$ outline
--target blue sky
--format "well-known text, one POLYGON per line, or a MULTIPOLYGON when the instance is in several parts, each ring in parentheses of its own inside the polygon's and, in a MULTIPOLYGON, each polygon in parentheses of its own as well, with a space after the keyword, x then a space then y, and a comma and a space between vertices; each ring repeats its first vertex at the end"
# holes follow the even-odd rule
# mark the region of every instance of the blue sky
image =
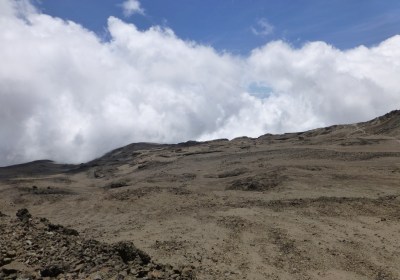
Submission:
POLYGON ((41 12, 77 22, 104 37, 108 16, 114 16, 133 23, 142 30, 154 25, 166 26, 172 29, 178 37, 187 40, 193 40, 199 43, 209 45, 220 51, 224 50, 237 54, 246 54, 253 49, 273 40, 282 39, 294 46, 298 47, 309 41, 324 41, 340 49, 347 49, 362 45, 370 46, 378 43, 400 32, 400 1, 396 0, 284 0, 277 1, 267 0, 226 0, 222 1, 208 0, 141 0, 141 5, 145 12, 144 14, 135 14, 129 17, 125 17, 120 6, 122 1, 108 0, 87 0, 83 1, 75 0, 42 0, 37 2, 41 12), (273 28, 264 31, 263 23, 266 23, 273 28))

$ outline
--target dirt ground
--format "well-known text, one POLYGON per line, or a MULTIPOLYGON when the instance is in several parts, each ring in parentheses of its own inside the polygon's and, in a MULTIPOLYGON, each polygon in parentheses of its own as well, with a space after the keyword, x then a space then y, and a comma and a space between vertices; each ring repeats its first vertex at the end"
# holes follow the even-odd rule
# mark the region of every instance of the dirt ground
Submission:
POLYGON ((77 166, 66 166, 44 161, 0 169, 0 212, 13 217, 18 209, 27 208, 33 216, 46 218, 52 222, 76 229, 82 238, 93 239, 110 244, 122 241, 131 241, 158 263, 193 267, 197 279, 357 279, 390 280, 400 278, 400 113, 396 111, 368 122, 350 125, 341 125, 304 132, 279 135, 265 135, 255 139, 244 137, 228 141, 223 139, 201 143, 188 142, 175 145, 133 144, 111 152, 97 160, 77 166))

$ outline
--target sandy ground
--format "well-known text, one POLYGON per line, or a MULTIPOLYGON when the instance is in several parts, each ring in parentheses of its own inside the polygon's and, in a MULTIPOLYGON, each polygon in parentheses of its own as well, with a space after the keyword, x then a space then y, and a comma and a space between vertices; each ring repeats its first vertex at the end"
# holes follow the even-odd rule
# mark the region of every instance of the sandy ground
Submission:
POLYGON ((0 169, 0 212, 11 215, 24 206, 34 215, 78 230, 83 237, 110 243, 121 241, 132 241, 136 246, 149 254, 156 262, 194 266, 198 279, 382 279, 400 279, 400 115, 398 111, 366 123, 318 129, 309 132, 280 135, 265 135, 256 139, 243 137, 231 141, 217 140, 211 142, 161 146, 133 145, 113 151, 101 159, 78 167, 75 171, 66 173, 48 169, 51 163, 38 163, 17 168, 0 169))

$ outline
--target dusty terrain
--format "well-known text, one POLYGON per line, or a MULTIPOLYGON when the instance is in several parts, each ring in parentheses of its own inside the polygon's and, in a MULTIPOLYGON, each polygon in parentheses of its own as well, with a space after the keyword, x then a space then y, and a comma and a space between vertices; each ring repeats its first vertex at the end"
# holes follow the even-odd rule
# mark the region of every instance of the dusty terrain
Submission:
MULTIPOLYGON (((123 262, 120 266, 123 273, 111 279, 161 278, 166 279, 185 279, 182 273, 188 266, 197 279, 400 279, 400 111, 394 111, 386 115, 365 123, 341 125, 304 132, 279 135, 265 135, 255 139, 243 137, 228 141, 223 139, 201 143, 188 142, 175 145, 133 144, 111 152, 101 158, 79 166, 55 164, 47 160, 0 169, 0 212, 7 216, 0 217, 1 224, 0 259, 8 258, 8 264, 0 264, 0 272, 5 278, 11 266, 21 276, 17 266, 23 261, 25 270, 31 270, 37 275, 48 265, 63 265, 63 259, 49 259, 55 263, 38 262, 34 265, 26 262, 26 248, 12 245, 19 240, 23 243, 25 234, 15 238, 5 237, 11 226, 21 232, 24 226, 15 215, 18 209, 27 208, 33 217, 29 222, 45 231, 48 223, 59 224, 79 231, 78 240, 96 240, 111 253, 120 241, 132 243, 151 258, 154 264, 147 274, 130 273, 123 262), (150 273, 152 268, 157 270, 156 262, 165 274, 150 273), (10 250, 13 257, 8 257, 10 250)), ((75 274, 60 274, 58 278, 87 277, 91 279, 109 279, 107 275, 90 274, 83 263, 75 274)))

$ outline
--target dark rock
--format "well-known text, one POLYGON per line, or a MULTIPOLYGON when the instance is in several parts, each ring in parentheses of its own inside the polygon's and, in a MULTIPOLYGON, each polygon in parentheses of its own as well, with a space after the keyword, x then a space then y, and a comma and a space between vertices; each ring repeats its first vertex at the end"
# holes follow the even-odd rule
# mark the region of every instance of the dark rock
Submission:
POLYGON ((105 186, 106 189, 112 189, 119 188, 123 187, 128 186, 128 182, 123 180, 121 181, 113 182, 105 186))
POLYGON ((3 267, 2 272, 6 275, 10 275, 15 274, 19 271, 18 270, 11 268, 12 269, 4 268, 3 267))
POLYGON ((148 275, 148 271, 142 270, 140 271, 138 271, 137 276, 139 278, 143 278, 147 276, 148 275))
POLYGON ((40 271, 40 275, 43 277, 56 277, 64 272, 61 268, 55 265, 52 265, 45 268, 40 271))
POLYGON ((125 276, 121 274, 118 274, 116 278, 116 280, 124 280, 125 278, 125 276))
POLYGON ((41 222, 47 224, 49 223, 49 220, 47 218, 43 218, 43 217, 39 219, 40 221, 41 222))
POLYGON ((19 209, 16 214, 16 215, 18 218, 20 220, 24 222, 30 221, 28 220, 32 217, 28 210, 25 208, 22 209, 19 209))
POLYGON ((123 261, 126 263, 130 261, 134 261, 137 257, 139 257, 143 264, 148 264, 151 260, 150 256, 135 247, 132 243, 128 242, 118 242, 114 247, 123 261))
POLYGON ((94 171, 94 177, 97 178, 103 178, 106 176, 104 174, 99 171, 94 171))
POLYGON ((178 147, 189 147, 196 146, 201 144, 201 142, 194 141, 192 140, 188 140, 190 141, 182 142, 175 145, 178 147))
POLYGON ((0 266, 3 266, 12 262, 12 258, 2 258, 4 259, 0 259, 0 266))
POLYGON ((53 231, 66 235, 70 235, 77 236, 79 235, 78 231, 77 231, 73 229, 68 228, 61 225, 55 224, 50 224, 52 223, 48 224, 48 231, 53 231))
POLYGON ((16 255, 16 251, 12 250, 13 251, 9 251, 6 253, 7 257, 12 258, 14 258, 16 255))

